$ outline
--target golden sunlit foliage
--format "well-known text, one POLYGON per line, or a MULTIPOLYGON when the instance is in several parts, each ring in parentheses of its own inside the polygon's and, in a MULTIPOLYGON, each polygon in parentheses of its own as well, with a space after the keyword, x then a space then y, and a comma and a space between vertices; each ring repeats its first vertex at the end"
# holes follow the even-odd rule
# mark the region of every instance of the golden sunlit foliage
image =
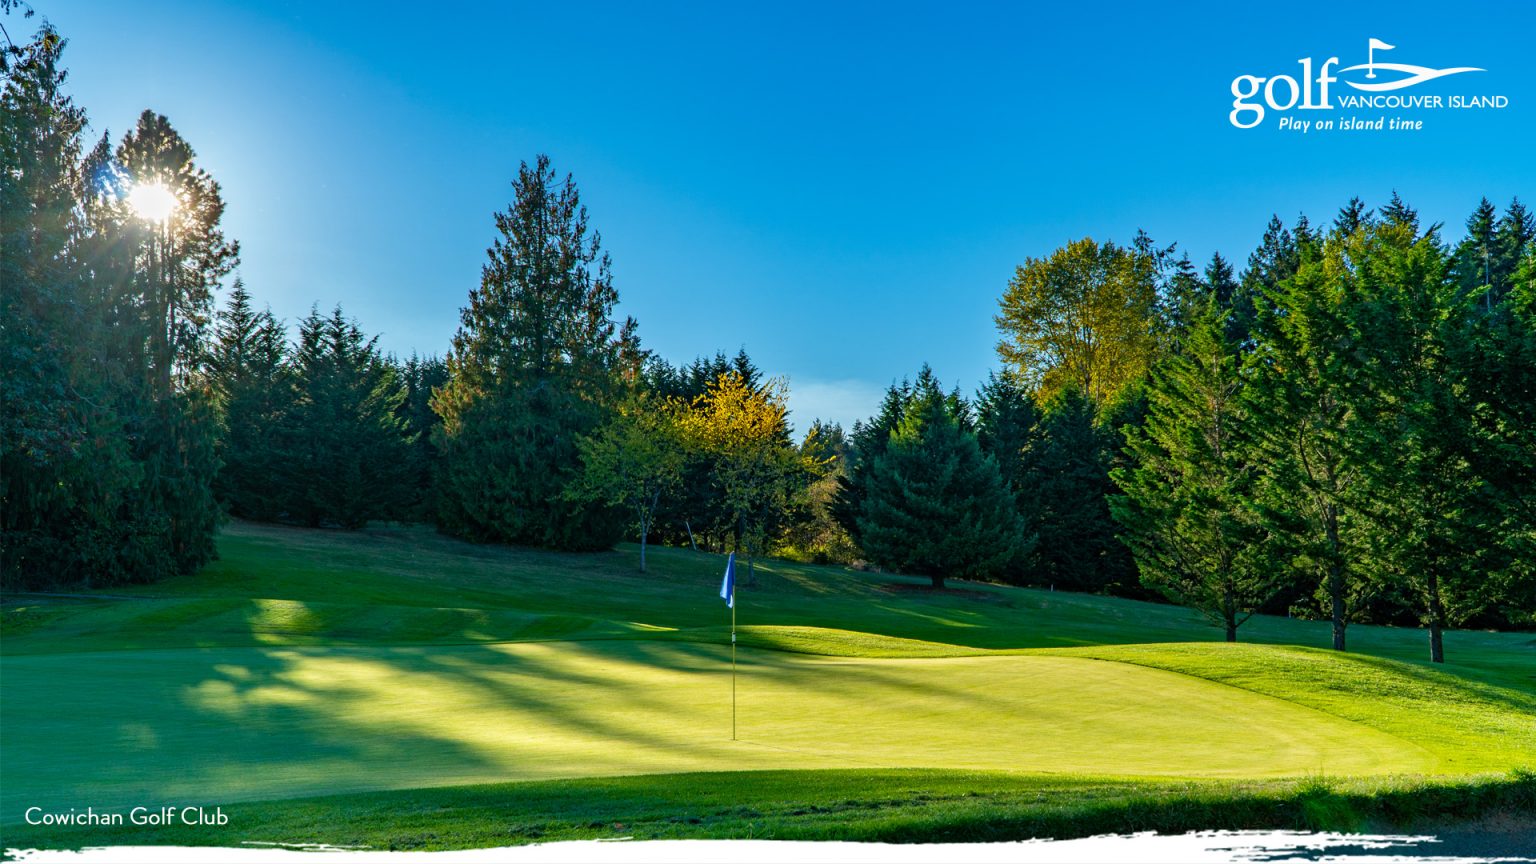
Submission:
POLYGON ((1017 270, 1000 302, 1001 311, 994 319, 1003 336, 996 349, 1013 375, 1034 391, 1042 403, 1070 384, 1102 406, 1127 384, 1143 378, 1159 348, 1155 255, 1086 238, 1068 244, 1045 258, 1028 258, 1017 270))

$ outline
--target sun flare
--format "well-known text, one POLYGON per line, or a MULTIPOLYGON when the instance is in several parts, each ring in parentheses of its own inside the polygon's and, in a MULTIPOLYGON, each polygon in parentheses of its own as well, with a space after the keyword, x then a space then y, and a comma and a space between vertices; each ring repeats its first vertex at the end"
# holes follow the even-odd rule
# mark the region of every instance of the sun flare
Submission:
POLYGON ((129 204, 140 217, 151 222, 163 222, 169 218, 179 203, 174 193, 162 184, 158 183, 136 184, 128 196, 129 204))

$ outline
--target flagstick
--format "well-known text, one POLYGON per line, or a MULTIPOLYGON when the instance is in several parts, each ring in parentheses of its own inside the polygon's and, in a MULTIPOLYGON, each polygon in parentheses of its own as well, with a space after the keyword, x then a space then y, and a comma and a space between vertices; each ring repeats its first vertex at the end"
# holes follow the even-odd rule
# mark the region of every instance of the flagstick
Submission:
POLYGON ((732 586, 732 594, 731 613, 732 619, 731 640, 732 672, 732 741, 737 740, 736 678, 736 611, 734 603, 734 586, 732 586))

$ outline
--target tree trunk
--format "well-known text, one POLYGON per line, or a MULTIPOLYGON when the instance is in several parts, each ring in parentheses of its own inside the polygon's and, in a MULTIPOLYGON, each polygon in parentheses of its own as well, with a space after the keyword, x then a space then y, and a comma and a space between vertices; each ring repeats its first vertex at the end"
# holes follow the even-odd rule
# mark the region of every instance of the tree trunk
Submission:
POLYGON ((1229 585, 1223 592, 1222 605, 1225 627, 1225 641, 1234 644, 1237 640, 1236 601, 1232 590, 1229 585))
POLYGON ((1336 511, 1331 503, 1324 509, 1324 521, 1329 550, 1327 585, 1331 606, 1333 649, 1339 651, 1346 651, 1346 629, 1347 625, 1345 595, 1346 587, 1344 569, 1340 562, 1340 544, 1336 511))
POLYGON ((1443 603, 1440 595, 1438 577, 1437 573, 1431 567, 1428 577, 1428 589, 1430 605, 1429 628, 1431 659, 1432 663, 1444 663, 1443 638, 1444 621, 1445 617, 1443 603))

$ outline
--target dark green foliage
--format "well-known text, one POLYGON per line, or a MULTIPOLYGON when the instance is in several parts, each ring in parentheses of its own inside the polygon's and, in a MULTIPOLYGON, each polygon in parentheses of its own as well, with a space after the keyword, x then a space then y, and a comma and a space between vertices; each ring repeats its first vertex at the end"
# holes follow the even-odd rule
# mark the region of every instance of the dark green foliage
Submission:
POLYGON ((608 548, 621 536, 624 519, 615 508, 598 503, 573 503, 563 493, 582 469, 576 439, 597 429, 607 418, 614 395, 627 370, 637 376, 645 361, 635 338, 633 319, 618 328, 610 318, 618 296, 596 233, 589 235, 587 212, 569 175, 559 183, 547 157, 540 155, 533 166, 523 162, 514 186, 513 205, 495 216, 497 232, 477 290, 472 291, 447 361, 449 381, 434 393, 432 405, 443 421, 436 438, 442 461, 437 490, 439 526, 451 533, 471 539, 581 549, 608 548))
POLYGON ((812 422, 799 447, 799 453, 811 476, 803 492, 796 496, 784 520, 784 528, 775 553, 796 560, 822 564, 833 563, 848 564, 856 560, 858 551, 851 538, 832 513, 843 480, 847 477, 852 444, 839 423, 824 423, 817 419, 812 422))
POLYGON ((1033 446, 1039 433, 1040 410, 1028 392, 1010 377, 990 374, 980 390, 976 402, 976 421, 978 442, 986 454, 993 458, 1006 485, 1016 498, 1021 498, 1027 488, 1024 453, 1033 446))
POLYGON ((1135 570, 1125 546, 1117 539, 1118 528, 1109 511, 1107 496, 1116 491, 1109 475, 1119 443, 1119 433, 1098 423, 1096 407, 1078 390, 1069 387, 1044 407, 1037 436, 1024 451, 1020 503, 1027 528, 1038 537, 1032 568, 1033 581, 1062 589, 1083 591, 1124 590, 1135 587, 1135 570))
POLYGON ((1262 534, 1250 509, 1256 468, 1246 436, 1239 349, 1227 334, 1228 313, 1210 297, 1193 320, 1179 352, 1166 358, 1156 370, 1147 389, 1149 406, 1145 424, 1127 427, 1127 464, 1111 473, 1124 494, 1111 499, 1112 512, 1125 529, 1124 538, 1134 553, 1143 583, 1177 602, 1198 609, 1224 628, 1227 641, 1236 641, 1238 627, 1273 594, 1274 570, 1261 554, 1262 534))
POLYGON ((438 454, 432 435, 440 421, 431 406, 432 392, 448 383, 447 367, 441 358, 434 356, 421 358, 413 354, 405 363, 397 365, 397 374, 407 393, 397 412, 410 452, 406 468, 406 488, 402 492, 406 518, 412 521, 431 521, 436 511, 434 485, 439 463, 438 454))
POLYGON ((1354 451, 1367 418, 1356 408, 1363 394, 1354 371, 1353 313, 1359 301, 1356 280, 1340 278, 1340 270, 1326 265, 1315 243, 1298 248, 1295 272, 1267 287, 1260 296, 1254 348, 1247 361, 1252 382, 1250 416, 1265 473, 1257 493, 1260 514, 1283 559, 1294 568, 1297 580, 1319 586, 1318 595, 1333 624, 1333 646, 1343 651, 1347 626, 1372 588, 1364 566, 1364 524, 1352 504, 1361 487, 1360 464, 1354 451))
POLYGON ((192 150, 163 117, 147 111, 114 153, 106 137, 82 159, 80 136, 86 117, 62 93, 61 38, 46 26, 31 43, 4 51, 5 83, 0 138, 5 170, 0 172, 0 301, 3 305, 0 472, 3 525, 0 571, 7 586, 105 585, 148 581, 195 569, 214 555, 212 536, 220 516, 209 486, 218 464, 213 445, 216 425, 201 378, 203 335, 213 290, 236 261, 236 246, 225 241, 218 226, 223 206, 216 183, 194 165, 192 150), (135 183, 162 182, 180 203, 169 219, 152 224, 134 214, 120 197, 135 183))
MULTIPOLYGON (((1511 291, 1487 314, 1478 318, 1469 341, 1452 343, 1454 365, 1465 370, 1466 401, 1474 407, 1470 419, 1476 443, 1466 454, 1478 476, 1487 483, 1497 519, 1495 535, 1506 566, 1484 589, 1501 611, 1493 623, 1514 622, 1528 626, 1536 622, 1536 243, 1528 243, 1520 267, 1511 280, 1511 291)), ((1473 299, 1477 309, 1487 307, 1473 299)))
POLYGON ((1359 505, 1372 524, 1369 540, 1373 570, 1386 579, 1429 632, 1431 661, 1443 663, 1442 633, 1447 627, 1460 625, 1493 599, 1493 592, 1479 590, 1486 574, 1500 570, 1493 497, 1473 466, 1472 453, 1480 446, 1473 421, 1474 406, 1458 395, 1466 391, 1465 371, 1456 360, 1469 357, 1475 299, 1465 294, 1447 274, 1447 258, 1435 229, 1420 235, 1410 223, 1398 220, 1345 240, 1363 288, 1356 329, 1363 361, 1358 374, 1370 383, 1362 405, 1374 422, 1362 427, 1358 449, 1367 489, 1359 505))
POLYGON ((1178 340, 1182 334, 1187 332, 1202 303, 1211 290, 1194 266, 1186 253, 1173 266, 1171 275, 1167 278, 1162 302, 1165 324, 1172 346, 1176 349, 1178 340))
POLYGON ((974 434, 963 427, 953 409, 936 389, 927 389, 907 407, 883 454, 877 457, 868 476, 868 490, 859 521, 863 549, 873 562, 901 572, 930 576, 935 588, 942 588, 946 577, 986 580, 999 577, 1028 552, 1029 545, 1012 498, 999 475, 996 463, 982 452, 974 434))
POLYGON ((378 354, 374 339, 367 339, 355 323, 347 320, 338 305, 327 319, 314 310, 301 322, 292 364, 294 399, 283 424, 281 435, 280 499, 285 517, 311 526, 332 525, 352 529, 363 527, 370 520, 398 518, 404 509, 411 458, 399 412, 406 393, 394 367, 378 354))
POLYGON ((243 284, 237 279, 227 307, 217 315, 216 338, 208 359, 208 380, 223 423, 218 452, 222 466, 215 482, 215 491, 224 507, 235 517, 272 521, 283 511, 282 492, 276 480, 284 457, 278 441, 295 395, 287 358, 285 328, 266 310, 255 312, 243 284))
POLYGON ((889 387, 876 416, 866 421, 856 421, 850 439, 850 457, 846 476, 839 479, 839 488, 831 505, 832 515, 850 536, 856 545, 862 546, 862 530, 860 522, 870 491, 870 480, 876 461, 885 453, 892 435, 902 422, 911 406, 921 401, 938 400, 961 427, 969 432, 972 428, 970 408, 957 389, 945 394, 940 383, 928 365, 924 364, 919 371, 915 382, 905 380, 889 387))
POLYGON ((577 395, 552 387, 508 389, 499 399, 478 401, 458 417, 458 434, 444 440, 443 455, 439 477, 439 522, 453 533, 476 542, 503 542, 570 550, 597 550, 611 547, 623 534, 627 515, 617 507, 568 500, 564 494, 579 475, 581 463, 577 437, 599 427, 607 412, 577 395))

